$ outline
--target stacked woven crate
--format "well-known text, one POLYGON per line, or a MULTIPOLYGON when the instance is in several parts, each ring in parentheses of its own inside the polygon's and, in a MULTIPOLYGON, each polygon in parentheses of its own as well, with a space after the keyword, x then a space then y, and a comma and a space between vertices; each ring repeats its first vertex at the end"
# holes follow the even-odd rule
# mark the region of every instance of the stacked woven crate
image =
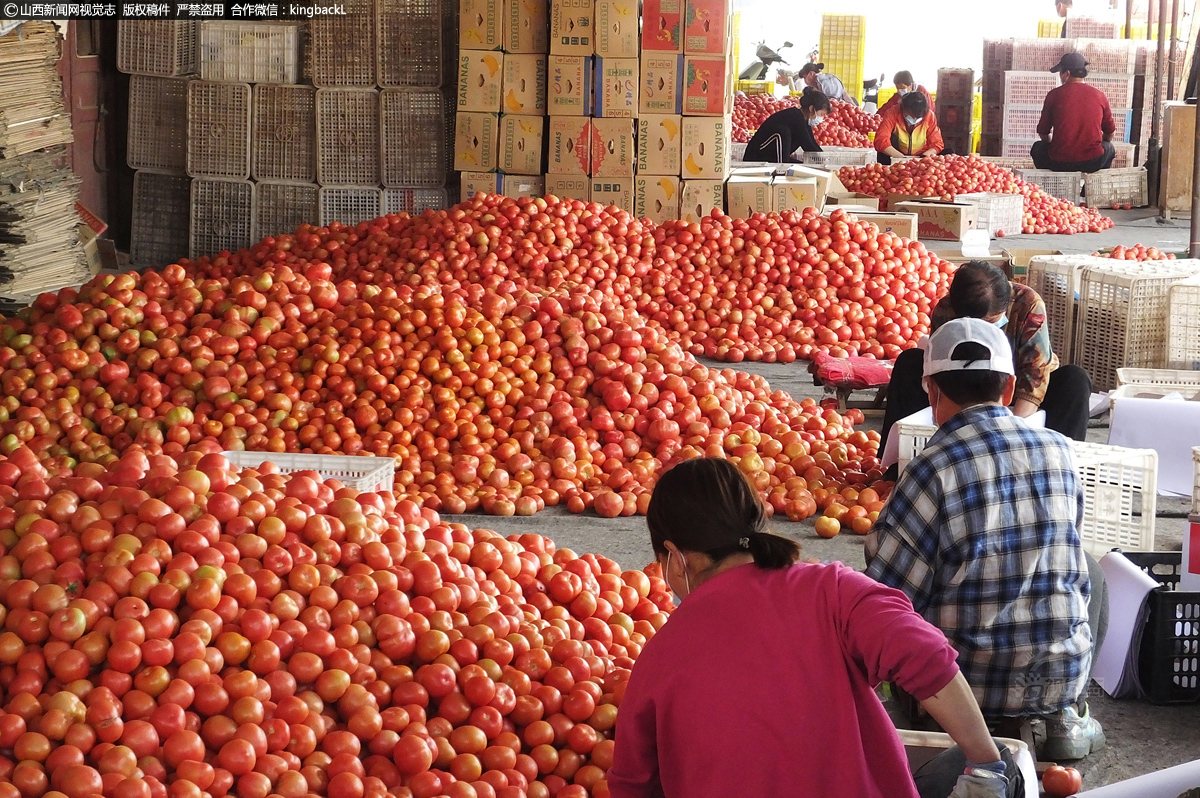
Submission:
POLYGON ((970 69, 945 68, 938 70, 938 76, 936 98, 936 115, 946 146, 958 154, 968 154, 972 152, 972 133, 974 94, 974 71, 970 69))
POLYGON ((58 32, 50 22, 26 22, 0 37, 0 295, 17 300, 34 293, 86 281, 91 275, 79 244, 79 216, 75 209, 79 180, 73 174, 65 146, 72 141, 70 114, 64 109, 61 82, 55 68, 61 53, 58 32))
POLYGON ((861 100, 863 89, 866 36, 866 20, 865 16, 831 14, 823 14, 819 46, 820 59, 825 66, 825 71, 840 78, 850 94, 861 100))

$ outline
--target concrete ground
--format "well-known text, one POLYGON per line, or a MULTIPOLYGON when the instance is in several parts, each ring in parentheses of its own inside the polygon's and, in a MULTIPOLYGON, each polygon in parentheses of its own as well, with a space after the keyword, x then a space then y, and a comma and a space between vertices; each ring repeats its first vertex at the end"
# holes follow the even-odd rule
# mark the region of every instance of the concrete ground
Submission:
MULTIPOLYGON (((1074 765, 1084 774, 1084 789, 1102 786, 1200 758, 1200 704, 1164 707, 1137 701, 1117 701, 1109 698, 1093 683, 1091 703, 1093 713, 1103 724, 1108 742, 1106 749, 1074 765)), ((572 515, 556 508, 528 518, 500 518, 475 515, 446 517, 474 528, 488 528, 506 534, 531 532, 551 537, 558 546, 580 553, 593 552, 612 558, 625 567, 641 567, 653 558, 643 517, 603 519, 594 514, 572 515)), ((1189 235, 1186 221, 1161 224, 1149 210, 1110 213, 1119 226, 1103 233, 1066 236, 1013 236, 993 242, 993 251, 1003 247, 1059 249, 1069 253, 1087 253, 1119 244, 1142 244, 1177 253, 1187 248, 1189 235)), ((864 567, 862 538, 845 532, 830 540, 816 536, 812 520, 796 524, 777 518, 773 523, 774 531, 800 541, 806 555, 825 561, 840 561, 860 570, 864 567)), ((742 369, 765 376, 773 387, 788 390, 794 397, 819 396, 805 364, 743 364, 742 369)), ((1160 497, 1156 548, 1166 551, 1180 551, 1187 507, 1183 500, 1160 497)), ((1094 421, 1088 437, 1091 442, 1107 442, 1107 419, 1094 421)), ((879 429, 879 418, 868 418, 866 428, 879 429)), ((952 248, 934 244, 930 248, 947 253, 952 248)))

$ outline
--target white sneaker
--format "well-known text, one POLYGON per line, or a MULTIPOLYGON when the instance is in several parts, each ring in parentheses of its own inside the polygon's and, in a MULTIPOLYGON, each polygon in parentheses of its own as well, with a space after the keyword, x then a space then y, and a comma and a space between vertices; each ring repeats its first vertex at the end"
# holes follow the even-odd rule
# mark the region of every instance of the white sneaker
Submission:
POLYGON ((1084 703, 1082 716, 1074 707, 1069 707, 1057 714, 1046 718, 1046 738, 1039 751, 1039 759, 1045 761, 1078 760, 1102 749, 1106 741, 1100 722, 1090 716, 1089 707, 1084 703))

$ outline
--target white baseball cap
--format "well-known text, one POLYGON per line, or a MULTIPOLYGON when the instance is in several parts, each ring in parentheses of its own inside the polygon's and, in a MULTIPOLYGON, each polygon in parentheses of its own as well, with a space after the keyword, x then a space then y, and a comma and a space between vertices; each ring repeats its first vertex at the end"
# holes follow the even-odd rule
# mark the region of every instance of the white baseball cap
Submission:
POLYGON ((997 326, 982 319, 970 318, 960 318, 944 323, 929 339, 924 361, 924 376, 953 371, 990 371, 1010 375, 1015 375, 1011 345, 1003 331, 997 326), (979 344, 990 352, 990 359, 969 360, 952 360, 952 354, 958 345, 967 342, 979 344))

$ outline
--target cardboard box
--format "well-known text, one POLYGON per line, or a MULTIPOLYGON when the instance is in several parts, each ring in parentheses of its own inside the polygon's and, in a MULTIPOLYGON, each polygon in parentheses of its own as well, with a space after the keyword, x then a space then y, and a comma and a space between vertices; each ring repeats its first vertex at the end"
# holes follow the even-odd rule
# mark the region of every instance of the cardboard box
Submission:
POLYGON ((459 65, 457 107, 457 111, 486 112, 500 112, 503 84, 504 56, 502 52, 462 50, 459 55, 459 65))
POLYGON ((503 115, 500 120, 500 145, 498 163, 499 170, 509 174, 528 175, 538 175, 542 173, 544 130, 544 116, 532 116, 503 115))
POLYGON ((833 172, 818 167, 801 165, 789 165, 787 175, 792 177, 812 179, 817 182, 818 192, 818 198, 821 204, 817 208, 823 208, 826 200, 830 193, 836 193, 835 186, 841 186, 840 181, 833 172))
POLYGON ((682 29, 684 5, 684 0, 644 0, 642 11, 643 24, 642 47, 643 53, 654 52, 683 53, 682 29))
POLYGON ((592 107, 592 96, 593 58, 581 56, 567 56, 551 55, 548 60, 548 74, 547 105, 548 113, 553 116, 588 116, 592 107))
POLYGON ((531 115, 535 114, 544 115, 546 111, 547 83, 547 56, 538 54, 506 54, 504 58, 503 73, 503 104, 502 109, 503 113, 531 115))
POLYGON ((778 213, 790 210, 800 212, 810 207, 819 208, 821 203, 817 181, 811 178, 790 177, 786 176, 774 178, 771 185, 773 210, 778 213))
POLYGON ((852 192, 842 195, 830 193, 826 198, 826 206, 837 205, 851 205, 857 207, 865 207, 875 211, 879 211, 880 201, 877 197, 869 195, 852 192))
POLYGON ((667 221, 679 218, 680 188, 680 181, 678 177, 661 175, 648 175, 639 173, 635 179, 634 215, 660 224, 667 221))
POLYGON ((876 225, 881 233, 891 233, 907 240, 914 241, 918 240, 918 222, 916 213, 883 212, 868 214, 859 214, 860 221, 870 222, 876 225))
POLYGON ((78 224, 77 228, 78 238, 83 250, 89 270, 92 275, 98 274, 103 269, 103 260, 100 250, 100 240, 97 233, 87 224, 78 224))
POLYGON ((592 120, 587 117, 550 117, 548 152, 548 172, 552 174, 568 174, 588 176, 591 168, 592 120))
POLYGON ((828 216, 837 210, 842 210, 857 217, 861 214, 878 213, 877 207, 866 205, 832 205, 827 201, 823 210, 823 215, 828 216))
POLYGON ((607 58, 637 58, 639 51, 639 12, 638 0, 595 0, 595 51, 597 55, 607 58))
POLYGON ((508 53, 537 53, 544 54, 549 52, 549 0, 504 0, 504 50, 508 53))
POLYGON ((682 147, 681 154, 683 167, 681 173, 685 180, 698 179, 723 179, 729 175, 731 164, 731 145, 730 140, 732 125, 730 117, 684 117, 681 124, 682 147))
POLYGON ((683 110, 683 57, 677 55, 643 52, 641 60, 639 95, 639 110, 641 114, 682 114, 683 110))
POLYGON ((545 187, 546 195, 552 195, 560 198, 581 200, 585 202, 590 201, 590 179, 585 176, 558 174, 546 174, 545 179, 545 187))
POLYGON ((684 53, 712 54, 723 55, 729 51, 731 40, 731 0, 686 0, 683 34, 684 53))
POLYGON ((635 171, 636 151, 633 119, 592 119, 591 174, 596 177, 633 177, 635 171))
POLYGON ((614 206, 627 210, 634 208, 634 179, 632 175, 628 177, 593 177, 590 182, 590 200, 605 206, 614 206))
POLYGON ((918 231, 921 239, 936 240, 960 240, 965 233, 975 228, 978 218, 978 207, 968 204, 921 201, 919 202, 902 202, 893 207, 889 201, 889 209, 904 212, 916 213, 918 217, 918 231))
POLYGON ((551 0, 550 17, 550 50, 552 54, 589 56, 594 54, 594 0, 551 0))
POLYGON ((83 224, 87 226, 93 231, 96 236, 102 235, 108 228, 108 224, 80 202, 76 201, 73 205, 83 224))
POLYGON ((638 161, 637 172, 658 175, 680 175, 682 166, 681 143, 682 117, 675 115, 641 115, 638 120, 638 161))
POLYGON ((679 219, 690 222, 698 222, 702 218, 710 214, 712 210, 717 209, 724 211, 724 180, 689 180, 685 179, 682 183, 680 198, 679 219))
POLYGON ((722 55, 685 55, 683 65, 683 114, 717 116, 729 114, 732 110, 731 74, 734 68, 732 62, 722 55))
POLYGON ((743 176, 786 176, 788 173, 788 164, 757 164, 759 163, 750 164, 735 161, 731 168, 731 174, 743 176))
POLYGON ((726 208, 730 216, 741 219, 746 219, 756 213, 769 213, 774 210, 772 178, 768 176, 735 176, 730 178, 726 184, 726 208))
POLYGON ((613 118, 636 118, 638 114, 638 94, 640 74, 639 63, 636 58, 608 58, 596 57, 595 62, 595 105, 594 116, 613 118))
POLYGON ((494 172, 469 172, 463 171, 460 178, 461 186, 461 199, 464 201, 472 197, 477 193, 492 194, 500 194, 502 189, 501 176, 494 172))
POLYGON ((499 115, 492 113, 460 112, 456 118, 454 167, 456 171, 473 172, 483 172, 496 170, 498 163, 499 133, 499 115))
POLYGON ((500 50, 504 43, 504 18, 502 14, 501 0, 459 0, 459 45, 461 50, 500 50))
POLYGON ((507 175, 502 178, 501 193, 505 196, 513 198, 530 197, 542 197, 546 194, 545 177, 538 175, 507 175))

